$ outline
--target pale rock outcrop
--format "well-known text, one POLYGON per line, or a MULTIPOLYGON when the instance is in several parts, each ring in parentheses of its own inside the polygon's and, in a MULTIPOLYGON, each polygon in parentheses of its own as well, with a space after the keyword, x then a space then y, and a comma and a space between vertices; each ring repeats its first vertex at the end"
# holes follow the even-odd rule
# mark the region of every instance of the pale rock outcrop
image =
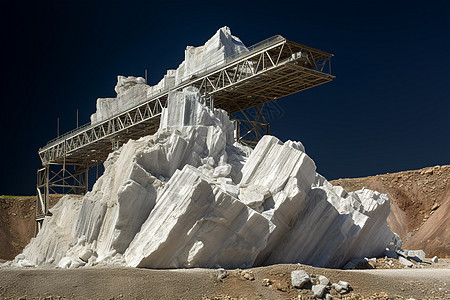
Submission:
POLYGON ((186 165, 181 171, 177 171, 167 183, 154 209, 125 254, 128 266, 156 268, 168 268, 193 267, 197 266, 208 267, 220 266, 233 267, 251 266, 258 252, 265 247, 271 224, 262 216, 224 191, 218 186, 211 185, 210 180, 192 166, 186 165))
POLYGON ((202 46, 196 47, 188 46, 185 51, 185 59, 179 66, 176 71, 175 78, 175 85, 189 78, 193 75, 202 72, 207 68, 211 68, 225 62, 236 55, 247 52, 249 51, 238 37, 232 35, 229 27, 225 26, 217 31, 215 35, 211 38, 202 46))
POLYGON ((315 182, 307 197, 308 199, 303 210, 298 214, 295 225, 272 251, 267 261, 269 263, 283 262, 287 263, 300 261, 304 263, 317 266, 340 267, 353 258, 373 257, 382 254, 386 246, 394 235, 387 225, 386 220, 389 213, 389 200, 386 195, 365 189, 351 193, 347 193, 340 187, 333 186, 321 176, 317 174, 315 182), (334 251, 330 252, 331 247, 334 251))
POLYGON ((134 107, 146 101, 147 99, 150 88, 146 83, 144 78, 131 76, 126 77, 124 76, 118 76, 115 90, 117 94, 116 98, 98 98, 96 104, 96 112, 91 115, 91 124, 96 124, 111 117, 134 107))

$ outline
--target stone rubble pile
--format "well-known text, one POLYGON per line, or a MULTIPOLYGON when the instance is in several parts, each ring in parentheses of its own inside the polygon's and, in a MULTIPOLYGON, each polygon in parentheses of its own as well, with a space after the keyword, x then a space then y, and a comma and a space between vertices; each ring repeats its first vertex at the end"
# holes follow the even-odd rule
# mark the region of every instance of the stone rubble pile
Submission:
POLYGON ((326 276, 320 275, 313 277, 309 275, 303 270, 297 270, 291 272, 291 283, 294 288, 301 289, 308 289, 313 291, 314 298, 325 299, 332 299, 332 294, 346 294, 352 290, 352 289, 349 283, 345 281, 339 281, 336 283, 332 283, 326 276))
POLYGON ((428 266, 432 263, 434 264, 438 263, 438 257, 436 256, 426 261, 425 251, 421 250, 404 250, 398 247, 396 250, 392 250, 391 251, 392 247, 388 247, 381 256, 377 257, 367 258, 355 258, 347 262, 343 267, 343 269, 363 269, 386 268, 422 268, 428 266))

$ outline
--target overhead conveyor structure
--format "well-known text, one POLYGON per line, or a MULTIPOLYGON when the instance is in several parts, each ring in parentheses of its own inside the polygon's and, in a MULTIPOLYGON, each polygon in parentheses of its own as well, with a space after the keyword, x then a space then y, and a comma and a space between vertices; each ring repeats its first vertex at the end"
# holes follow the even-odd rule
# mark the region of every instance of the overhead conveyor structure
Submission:
POLYGON ((333 80, 335 76, 331 74, 331 54, 290 41, 279 35, 270 38, 248 48, 248 52, 229 57, 222 64, 210 66, 195 73, 177 85, 155 93, 136 106, 95 124, 87 124, 58 137, 39 149, 39 155, 43 165, 42 169, 38 170, 37 217, 38 230, 43 217, 48 214, 49 204, 49 194, 61 188, 73 192, 86 192, 88 183, 87 173, 90 168, 103 162, 112 151, 130 139, 136 139, 156 132, 159 126, 162 110, 166 104, 169 93, 190 86, 198 88, 202 96, 209 101, 211 106, 225 110, 231 115, 322 84, 333 80))

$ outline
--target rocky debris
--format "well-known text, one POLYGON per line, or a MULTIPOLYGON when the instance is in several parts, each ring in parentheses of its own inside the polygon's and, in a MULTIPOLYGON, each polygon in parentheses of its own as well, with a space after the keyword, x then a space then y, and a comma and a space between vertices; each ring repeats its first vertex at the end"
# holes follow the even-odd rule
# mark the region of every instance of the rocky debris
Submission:
POLYGON ((72 262, 71 258, 67 257, 62 258, 59 262, 58 265, 59 268, 69 268, 72 263, 72 262))
MULTIPOLYGON (((321 275, 313 276, 315 275, 309 275, 303 270, 297 270, 291 272, 291 278, 292 286, 298 289, 307 290, 311 290, 313 294, 314 298, 324 299, 331 299, 331 289, 334 289, 337 293, 342 294, 346 294, 352 290, 349 283, 345 281, 339 281, 336 283, 331 283, 329 279, 325 276, 321 275)), ((299 299, 303 299, 303 295, 299 295, 299 299)))
POLYGON ((326 277, 322 275, 319 275, 318 278, 320 284, 327 286, 330 284, 330 280, 326 277))
MULTIPOLYGON (((382 256, 369 258, 356 258, 352 259, 346 263, 342 268, 346 270, 351 269, 364 269, 387 268, 397 268, 414 267, 421 268, 429 262, 425 262, 425 252, 422 250, 405 250, 400 248, 401 243, 393 242, 392 241, 389 243, 382 256)), ((394 240, 398 238, 398 236, 394 235, 394 240)))
POLYGON ((291 280, 292 286, 294 286, 296 288, 301 288, 310 282, 311 278, 310 277, 305 271, 301 270, 296 270, 291 273, 291 280))
POLYGON ((419 262, 424 261, 425 259, 425 252, 422 250, 406 250, 407 252, 407 257, 411 259, 413 259, 419 262))
POLYGON ((87 263, 89 259, 93 254, 93 250, 91 249, 87 249, 80 255, 79 259, 80 259, 86 263, 87 263))
POLYGON ((276 289, 277 290, 283 292, 287 292, 289 290, 289 286, 286 282, 282 281, 275 281, 274 286, 276 289))
POLYGON ((435 256, 431 259, 432 263, 438 263, 438 258, 439 257, 435 256))
POLYGON ((228 274, 226 270, 222 268, 218 268, 220 269, 217 269, 217 279, 221 281, 225 278, 226 278, 228 274))
MULTIPOLYGON (((417 268, 429 267, 430 263, 433 263, 434 258, 430 259, 425 259, 423 250, 406 250, 400 249, 396 251, 392 251, 387 248, 383 254, 384 255, 379 257, 365 258, 359 258, 353 259, 348 262, 344 265, 343 269, 347 270, 352 269, 373 269, 377 268, 384 269, 417 268)), ((438 259, 436 255, 436 263, 438 259)))
POLYGON ((413 263, 407 259, 402 256, 400 256, 398 260, 399 262, 400 263, 407 267, 411 267, 415 264, 413 263))
POLYGON ((346 270, 353 269, 365 269, 370 268, 368 262, 369 261, 365 258, 356 258, 349 261, 344 265, 342 269, 346 270))
POLYGON ((312 286, 312 290, 314 294, 314 297, 319 298, 323 298, 324 294, 325 294, 326 288, 327 286, 323 284, 317 284, 319 285, 314 285, 312 286))
MULTIPOLYGON (((389 198, 383 194, 365 188, 348 194, 343 188, 334 186, 316 171, 315 163, 306 153, 303 145, 299 142, 288 141, 284 143, 272 136, 264 136, 253 150, 234 142, 234 127, 225 111, 206 106, 197 89, 191 87, 169 93, 158 131, 153 135, 130 141, 111 154, 104 163, 105 171, 81 202, 67 195, 52 208, 53 215, 45 218, 41 231, 24 250, 25 259, 38 265, 46 263, 51 257, 53 266, 73 268, 83 266, 121 266, 155 268, 180 268, 209 267, 244 268, 267 264, 297 262, 324 267, 341 267, 353 257, 375 257, 381 255, 395 236, 385 222, 389 212, 389 198)), ((141 79, 123 79, 117 90, 121 93, 126 93, 143 84, 141 79)), ((253 280, 250 273, 246 279, 253 280)))
POLYGON ((438 203, 436 203, 432 206, 431 211, 434 211, 440 207, 440 204, 438 203))
POLYGON ((273 282, 269 279, 268 278, 264 278, 262 282, 264 286, 269 287, 267 286, 271 286, 273 282))
POLYGON ((245 279, 245 280, 249 280, 251 281, 255 280, 255 276, 254 275, 251 271, 245 270, 239 272, 241 277, 245 279))
POLYGON ((335 283, 331 284, 331 287, 335 289, 339 294, 344 294, 350 291, 350 286, 348 282, 342 281, 337 282, 339 283, 335 283))

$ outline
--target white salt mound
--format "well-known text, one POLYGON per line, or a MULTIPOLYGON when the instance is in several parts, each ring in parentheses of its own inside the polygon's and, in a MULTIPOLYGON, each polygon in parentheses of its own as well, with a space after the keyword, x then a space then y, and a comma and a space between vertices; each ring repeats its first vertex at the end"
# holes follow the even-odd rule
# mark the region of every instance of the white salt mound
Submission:
POLYGON ((365 189, 347 194, 342 188, 333 186, 315 171, 315 164, 305 152, 302 144, 289 141, 284 143, 272 136, 264 136, 254 150, 233 142, 233 126, 224 110, 216 109, 212 110, 203 104, 197 89, 188 88, 183 91, 171 93, 157 133, 135 141, 131 140, 109 156, 105 163, 105 172, 81 201, 65 196, 52 209, 53 216, 46 217, 42 229, 13 264, 17 265, 26 260, 28 265, 50 264, 64 268, 102 265, 160 268, 213 267, 246 267, 265 264, 297 262, 326 267, 340 267, 354 257, 372 257, 383 253, 393 234, 385 222, 389 212, 389 200, 386 195, 365 189))
MULTIPOLYGON (((45 218, 41 231, 10 265, 17 266, 51 265, 63 268, 74 268, 97 265, 160 268, 213 267, 245 267, 278 263, 302 263, 324 267, 340 267, 353 258, 375 257, 382 254, 394 236, 386 222, 389 211, 389 200, 386 195, 366 189, 350 193, 332 185, 316 171, 316 167, 300 142, 288 141, 284 143, 272 136, 264 136, 253 150, 234 141, 234 127, 225 110, 207 108, 196 88, 169 93, 167 107, 163 110, 159 130, 153 135, 129 141, 110 155, 104 163, 105 171, 82 201, 68 196, 63 197, 51 210, 53 215, 45 218)), ((97 113, 92 116, 92 123, 98 122, 124 109, 145 100, 149 94, 181 82, 210 64, 223 62, 234 54, 248 51, 239 39, 231 35, 229 28, 224 26, 203 47, 187 47, 184 62, 175 70, 169 70, 163 80, 155 87, 150 87, 139 77, 119 77, 116 88, 117 98, 97 100, 97 113)))

